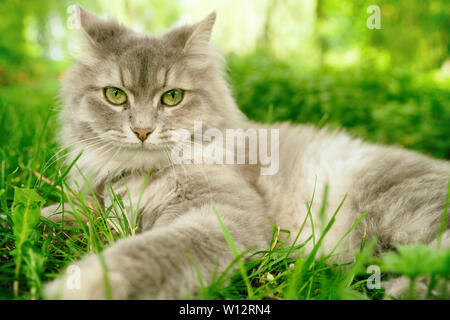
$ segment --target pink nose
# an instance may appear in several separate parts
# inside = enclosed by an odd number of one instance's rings
[[[133,128],[131,129],[142,142],[144,142],[153,131],[153,129],[133,129]]]

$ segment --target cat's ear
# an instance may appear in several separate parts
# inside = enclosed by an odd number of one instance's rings
[[[192,26],[192,32],[188,38],[185,44],[183,51],[189,54],[203,54],[208,52],[209,44],[213,27],[216,19],[216,12],[214,11],[201,21],[197,23]]]
[[[119,36],[125,30],[116,21],[112,20],[108,20],[106,21],[101,19],[97,16],[76,4],[72,6],[72,11],[75,18],[75,22],[78,28],[82,30],[86,37],[92,45],[97,46],[110,41]]]

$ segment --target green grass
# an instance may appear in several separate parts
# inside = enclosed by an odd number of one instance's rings
[[[130,221],[126,216],[122,199],[111,189],[107,190],[113,204],[108,208],[100,208],[95,201],[89,202],[86,197],[75,190],[69,190],[64,181],[67,169],[55,155],[58,151],[56,114],[58,107],[55,97],[57,92],[57,74],[49,74],[46,81],[29,82],[14,86],[0,87],[0,215],[0,299],[41,299],[43,284],[52,279],[66,266],[89,252],[100,252],[121,237],[132,236],[136,229],[136,214]],[[299,74],[285,66],[266,57],[231,57],[230,64],[235,96],[243,111],[252,119],[269,122],[287,120],[344,126],[354,134],[373,141],[400,144],[442,158],[450,158],[449,131],[448,88],[431,82],[420,86],[407,75],[380,74],[360,76],[354,73],[320,72],[313,74]],[[382,281],[390,276],[405,275],[416,281],[422,275],[432,276],[431,286],[441,279],[450,280],[450,253],[444,250],[431,250],[423,246],[403,247],[381,259],[373,255],[374,241],[363,240],[360,252],[356,254],[352,265],[333,263],[334,250],[321,255],[319,248],[334,222],[334,218],[322,224],[311,220],[315,225],[325,225],[323,232],[317,229],[308,240],[315,244],[312,253],[304,252],[305,242],[288,246],[282,236],[289,233],[274,226],[272,246],[255,255],[253,261],[245,262],[242,258],[245,254],[236,251],[224,224],[222,230],[236,258],[224,274],[215,274],[209,286],[204,285],[206,280],[199,275],[201,289],[193,298],[210,299],[383,299],[383,290],[367,290],[367,265],[377,264],[383,270]],[[62,225],[41,217],[36,219],[42,199],[48,204],[55,203],[70,203],[64,210],[73,213],[80,224],[76,227],[66,224]],[[34,176],[31,170],[36,170],[56,184],[51,186]],[[99,216],[91,214],[91,206],[98,206]],[[310,210],[312,201],[326,201],[313,199],[304,205]],[[71,191],[79,204],[75,206],[75,199],[66,195]],[[442,221],[446,220],[449,199]],[[448,293],[441,293],[439,298],[448,298]],[[361,211],[361,216],[352,228],[365,216]],[[340,208],[332,208],[337,216]],[[107,216],[115,216],[115,223]],[[290,234],[295,240],[299,234]],[[80,221],[84,216],[89,223]],[[309,210],[308,219],[313,216]]]
[[[399,254],[392,253],[381,259],[372,255],[376,239],[366,243],[362,242],[360,252],[354,255],[354,263],[333,263],[330,259],[341,240],[331,252],[319,256],[319,250],[323,240],[331,229],[345,199],[344,198],[322,230],[315,229],[315,241],[312,235],[304,243],[296,243],[304,227],[300,227],[292,245],[286,245],[286,239],[280,235],[294,236],[274,225],[271,246],[262,252],[238,252],[226,227],[221,221],[219,212],[212,207],[222,227],[223,233],[235,258],[224,273],[213,275],[210,285],[205,286],[205,279],[199,274],[200,289],[196,295],[188,298],[201,299],[379,299],[383,297],[383,291],[379,289],[368,290],[365,284],[369,275],[366,269],[368,265],[378,265],[383,271],[398,275],[405,275],[414,280],[423,275],[432,276],[435,282],[449,278],[450,252],[443,250],[432,250],[425,246],[407,247],[399,247]],[[34,189],[15,187],[12,205],[6,213],[6,224],[1,227],[2,238],[1,267],[1,298],[32,299],[42,298],[41,292],[43,282],[51,279],[69,263],[92,251],[99,253],[106,247],[113,244],[117,239],[133,235],[136,226],[133,218],[129,220],[125,214],[122,199],[111,188],[110,195],[113,205],[104,209],[86,201],[78,191],[69,189],[63,182],[65,177],[61,176],[55,181],[60,181],[62,189],[59,193],[61,202],[67,201],[71,206],[64,208],[65,212],[73,214],[77,222],[77,227],[53,222],[40,216],[39,208],[44,200],[39,194],[58,193],[56,188],[36,181]],[[304,252],[305,245],[310,241],[314,243],[313,250],[309,253]],[[250,253],[256,258],[249,262],[243,262],[243,255]],[[306,204],[309,213],[305,220],[313,216],[310,211],[314,198]],[[349,230],[349,232],[365,217],[364,213]],[[323,216],[326,207],[322,204],[318,217]],[[2,195],[9,191],[8,185],[2,184],[3,190]],[[92,214],[91,206],[98,208],[99,214]],[[447,293],[443,292],[439,297],[448,298]],[[72,198],[76,198],[80,205],[75,205]],[[105,283],[108,284],[107,272],[105,272]],[[293,259],[293,253],[299,257]],[[326,203],[326,195],[322,201]]]

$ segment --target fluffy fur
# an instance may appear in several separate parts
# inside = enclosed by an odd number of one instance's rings
[[[63,80],[62,93],[66,105],[61,114],[63,146],[71,148],[73,157],[83,150],[83,154],[71,174],[71,181],[83,182],[78,171],[90,177],[98,197],[108,204],[105,188],[110,184],[129,203],[123,180],[127,183],[133,203],[137,202],[148,168],[152,169],[150,182],[144,191],[139,212],[140,234],[117,242],[103,252],[114,299],[179,298],[196,290],[199,282],[191,261],[196,263],[206,282],[215,271],[221,272],[233,259],[212,206],[218,211],[239,251],[249,248],[267,248],[272,236],[271,221],[295,236],[307,213],[305,203],[310,201],[315,189],[315,200],[312,206],[313,220],[319,221],[318,213],[325,186],[329,186],[326,216],[330,217],[344,197],[348,195],[333,227],[323,242],[324,251],[330,250],[363,212],[368,212],[367,216],[339,247],[340,252],[357,253],[363,235],[379,237],[379,253],[398,244],[435,244],[444,203],[450,169],[449,162],[437,160],[409,151],[366,143],[350,137],[345,132],[331,132],[304,125],[276,124],[272,126],[256,124],[246,120],[235,104],[222,74],[220,58],[210,46],[209,40],[215,17],[213,13],[197,24],[175,28],[160,36],[134,33],[113,21],[103,21],[78,7],[79,21],[88,41],[87,55],[70,69]],[[180,128],[192,130],[194,120],[201,120],[206,128],[280,128],[279,172],[274,175],[260,176],[259,165],[212,165],[196,164],[174,165],[169,155],[170,149],[180,140],[175,131]],[[81,269],[81,288],[77,290],[67,288],[65,275],[46,286],[46,297],[105,299],[102,270],[98,257],[91,255],[76,263]],[[105,100],[102,89],[108,86],[119,87],[127,93],[130,102],[124,107],[112,106]],[[174,88],[183,88],[186,94],[180,105],[169,109],[160,104],[161,93]],[[131,131],[131,127],[155,129],[149,138],[142,143]],[[308,221],[298,241],[306,240],[311,234],[311,226]],[[443,246],[450,246],[449,221],[443,239]],[[46,209],[46,214],[54,212],[55,207]]]

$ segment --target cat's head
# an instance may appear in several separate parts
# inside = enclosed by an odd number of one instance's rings
[[[177,142],[180,138],[176,133],[176,129],[186,129],[192,132],[194,121],[202,121],[204,127],[222,128],[231,127],[242,118],[231,96],[221,71],[220,59],[209,43],[216,16],[214,12],[198,23],[174,28],[159,36],[136,33],[112,20],[105,21],[86,11],[77,5],[75,11],[76,19],[87,41],[86,51],[84,55],[65,75],[62,86],[62,95],[65,105],[61,116],[65,143],[82,145],[91,150],[110,150],[107,158],[116,152],[126,156],[117,158],[133,169],[133,160],[141,165],[147,161],[150,166],[152,157],[157,158],[157,154]]]

